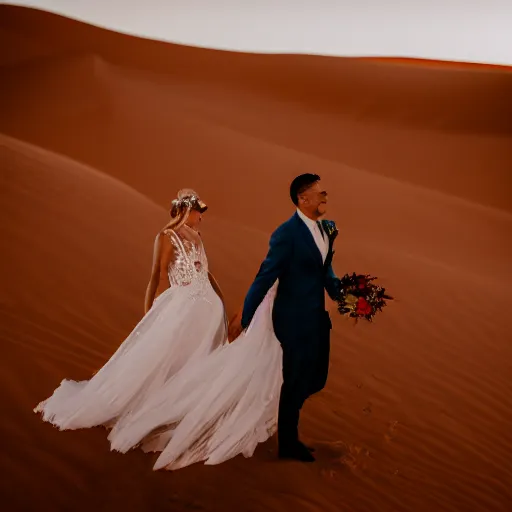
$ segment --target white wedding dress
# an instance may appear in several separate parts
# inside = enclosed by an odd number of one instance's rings
[[[153,469],[176,469],[201,461],[211,465],[218,464],[239,454],[250,457],[259,443],[267,440],[276,430],[279,397],[282,380],[282,349],[272,329],[272,309],[277,283],[271,289],[257,311],[248,329],[232,344],[225,343],[225,328],[222,303],[210,285],[207,274],[207,263],[203,248],[184,247],[178,238],[179,260],[169,271],[172,287],[159,297],[151,309],[111,359],[90,381],[78,382],[65,380],[50,398],[40,404],[34,411],[43,413],[43,419],[63,429],[76,429],[104,425],[112,428],[109,435],[112,450],[123,452],[140,445],[144,451],[161,452]]]
[[[114,427],[109,436],[112,449],[125,452],[140,443],[145,451],[162,451],[154,466],[155,470],[163,468],[173,470],[201,461],[211,465],[218,464],[239,454],[250,457],[258,444],[267,440],[276,431],[279,398],[282,381],[282,349],[274,333],[272,325],[272,308],[277,282],[269,292],[257,311],[249,328],[235,342],[220,347],[206,357],[190,362],[142,405],[136,412]]]
[[[207,257],[201,242],[197,244],[170,231],[168,235],[174,247],[176,257],[168,270],[170,287],[156,299],[152,307],[105,365],[88,381],[63,380],[52,396],[37,406],[34,412],[42,412],[43,419],[62,429],[75,429],[103,425],[111,427],[121,423],[139,410],[185,365],[208,354],[226,342],[226,324],[223,304],[209,282]]]

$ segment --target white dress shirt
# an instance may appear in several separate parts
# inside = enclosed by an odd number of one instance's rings
[[[318,225],[317,222],[309,218],[305,215],[297,208],[297,212],[299,216],[309,229],[319,250],[322,257],[322,261],[325,262],[328,253],[329,247],[328,239],[326,233],[322,234]]]

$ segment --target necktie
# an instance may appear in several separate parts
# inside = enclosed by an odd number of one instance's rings
[[[325,237],[323,229],[320,221],[317,221],[317,225],[321,234],[323,239],[325,240]]]

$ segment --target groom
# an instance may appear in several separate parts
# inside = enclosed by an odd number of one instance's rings
[[[248,327],[258,307],[275,281],[280,279],[273,307],[273,323],[275,334],[283,348],[283,383],[280,396],[278,426],[279,457],[295,459],[306,462],[314,462],[312,450],[299,441],[298,428],[300,410],[308,397],[324,388],[328,374],[331,324],[329,315],[325,308],[325,289],[333,299],[339,289],[339,281],[332,269],[333,243],[337,233],[334,223],[319,220],[327,211],[327,192],[322,188],[319,175],[314,174],[303,174],[294,179],[290,187],[290,196],[297,209],[295,214],[272,234],[268,253],[245,299],[242,317],[231,329],[238,332]]]

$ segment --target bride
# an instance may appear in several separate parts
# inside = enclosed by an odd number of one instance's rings
[[[103,425],[114,428],[116,433],[127,420],[154,401],[158,393],[185,364],[198,359],[226,343],[226,319],[221,292],[213,276],[209,273],[207,259],[198,229],[202,216],[207,207],[193,190],[183,189],[172,203],[171,220],[158,235],[155,242],[152,275],[146,292],[145,307],[146,314],[106,364],[88,381],[63,380],[52,396],[38,405],[34,410],[42,413],[43,419],[62,429],[75,429]]]
[[[110,360],[90,381],[80,382],[65,380],[50,398],[40,404],[34,411],[43,413],[43,419],[63,429],[75,429],[103,425],[111,428],[109,435],[112,450],[125,452],[139,445],[145,451],[161,452],[153,469],[177,469],[203,460],[206,464],[218,464],[239,454],[250,457],[259,443],[267,440],[276,430],[279,398],[282,381],[282,348],[275,336],[272,323],[272,310],[277,281],[260,305],[248,329],[232,344],[228,343],[221,299],[213,291],[219,287],[208,282],[207,262],[199,236],[193,228],[205,207],[195,195],[181,193],[174,206],[173,219],[157,240],[153,277],[148,287],[146,304],[150,304],[154,294],[158,296],[147,314]],[[159,276],[168,267],[170,287]]]

